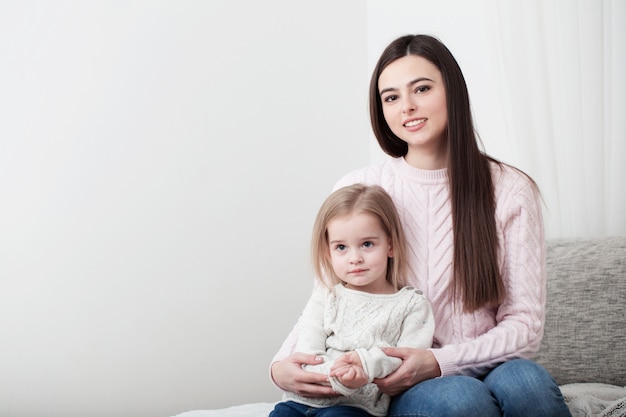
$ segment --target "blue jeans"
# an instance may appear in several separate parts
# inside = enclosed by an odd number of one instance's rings
[[[455,416],[472,417],[571,417],[557,384],[548,372],[539,365],[529,360],[517,359],[501,364],[482,379],[463,376],[454,376],[431,379],[418,384],[392,399],[388,415],[390,417],[451,417]]]
[[[364,410],[355,407],[345,406],[334,406],[323,408],[316,408],[294,402],[295,401],[279,402],[269,416],[270,417],[371,417],[371,415]]]

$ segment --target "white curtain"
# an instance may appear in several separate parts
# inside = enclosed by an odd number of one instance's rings
[[[396,36],[408,33],[428,33],[439,37],[450,49],[459,62],[467,80],[478,130],[488,153],[525,171],[539,183],[545,203],[546,234],[548,238],[626,234],[626,157],[626,0],[620,0],[414,0],[368,0],[368,44],[370,69],[386,44]],[[373,162],[380,160],[381,153],[373,140],[370,150]]]
[[[523,167],[540,185],[546,206],[545,215],[547,237],[594,236],[626,234],[626,64],[626,2],[622,0],[558,0],[510,1],[485,0],[483,4],[490,30],[491,51],[500,95],[512,162]]]

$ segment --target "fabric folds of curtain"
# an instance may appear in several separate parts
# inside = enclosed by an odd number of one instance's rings
[[[619,0],[556,0],[510,1],[486,0],[484,4],[493,35],[491,48],[496,66],[498,89],[504,108],[507,137],[513,158],[507,162],[523,167],[539,183],[546,206],[545,215],[547,237],[590,236],[626,234],[626,194],[623,182],[626,178],[626,57],[626,2]]]

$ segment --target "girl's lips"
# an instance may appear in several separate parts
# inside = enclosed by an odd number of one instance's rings
[[[361,273],[367,271],[366,269],[354,269],[356,270],[351,270],[350,273],[355,274]]]

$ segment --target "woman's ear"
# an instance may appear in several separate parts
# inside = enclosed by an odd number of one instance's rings
[[[389,244],[388,257],[391,258],[393,258],[393,246],[391,241],[390,239]]]

